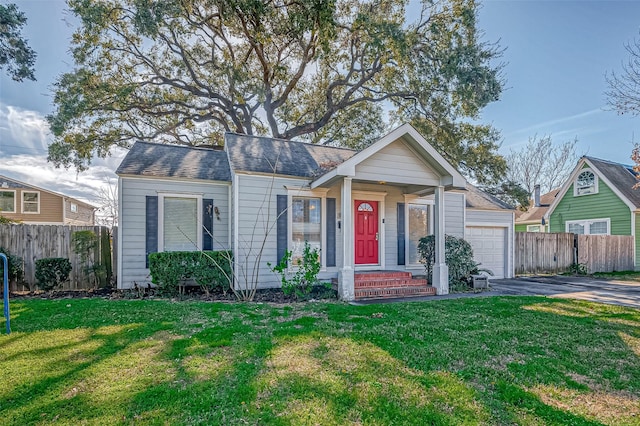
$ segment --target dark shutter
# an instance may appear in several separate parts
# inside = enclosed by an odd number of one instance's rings
[[[326,267],[336,266],[336,198],[326,198],[326,246]]]
[[[148,257],[149,253],[153,253],[158,251],[158,196],[146,196],[146,208],[145,213],[146,217],[145,238],[146,239],[145,246],[146,251],[145,262],[145,267],[148,268],[149,264]]]
[[[203,228],[202,245],[202,250],[213,250],[213,224],[214,204],[214,200],[210,199],[203,199],[203,207],[202,224]]]
[[[405,213],[405,203],[397,203],[397,253],[398,251],[397,260],[397,265],[405,265]]]
[[[288,221],[287,215],[288,195],[277,195],[277,257],[276,261],[279,262],[285,255],[287,248],[288,233],[287,229]]]

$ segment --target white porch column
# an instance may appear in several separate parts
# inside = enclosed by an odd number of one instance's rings
[[[343,235],[343,265],[339,273],[338,288],[338,297],[344,300],[354,300],[355,296],[354,281],[354,256],[353,247],[354,243],[353,218],[352,183],[352,177],[345,177],[342,184],[341,205],[342,237]]]
[[[449,277],[448,270],[445,259],[445,224],[444,187],[439,185],[435,192],[435,213],[434,217],[435,227],[434,233],[435,237],[435,262],[433,268],[433,281],[432,285],[436,288],[436,295],[445,295],[449,293],[449,285],[448,281]]]

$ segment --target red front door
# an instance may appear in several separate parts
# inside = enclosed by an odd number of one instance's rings
[[[378,201],[369,201],[355,200],[355,264],[379,264],[379,256],[378,252],[379,248],[378,239],[379,239],[378,222]]]

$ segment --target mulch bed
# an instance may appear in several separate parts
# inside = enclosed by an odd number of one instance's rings
[[[11,300],[30,299],[63,299],[86,298],[121,299],[161,299],[203,301],[223,301],[234,302],[238,300],[232,291],[224,292],[220,289],[206,294],[196,287],[187,287],[185,293],[177,296],[169,296],[158,294],[156,290],[151,288],[143,289],[118,290],[110,288],[105,288],[94,290],[88,290],[37,292],[20,292],[11,294]],[[279,289],[261,289],[256,291],[253,302],[279,303],[291,303],[302,301],[293,296],[286,295]],[[337,300],[337,291],[321,286],[316,286],[304,300]]]

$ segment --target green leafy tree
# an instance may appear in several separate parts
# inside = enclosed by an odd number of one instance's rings
[[[82,22],[73,37],[74,72],[61,75],[55,86],[55,112],[48,118],[56,140],[49,148],[49,159],[57,165],[85,168],[93,155],[106,156],[112,146],[126,147],[136,139],[195,145],[220,143],[223,131],[252,134],[362,148],[395,122],[410,121],[434,143],[446,158],[470,176],[482,182],[497,181],[507,169],[503,158],[496,154],[498,135],[491,127],[471,124],[485,105],[498,99],[502,88],[500,66],[492,65],[501,52],[495,45],[481,42],[476,25],[477,6],[474,0],[423,1],[414,21],[406,20],[408,0],[304,0],[292,2],[277,0],[108,0],[98,2],[69,0],[70,11]]]
[[[20,11],[15,4],[10,4],[4,5],[0,4],[0,69],[5,70],[12,79],[20,82],[26,79],[35,80],[34,69],[36,54],[29,46],[27,42],[22,36],[21,31],[27,20],[23,12]]]
[[[481,187],[482,190],[494,196],[504,202],[515,208],[518,207],[528,207],[529,205],[530,193],[520,184],[511,180],[507,180],[498,184]]]

